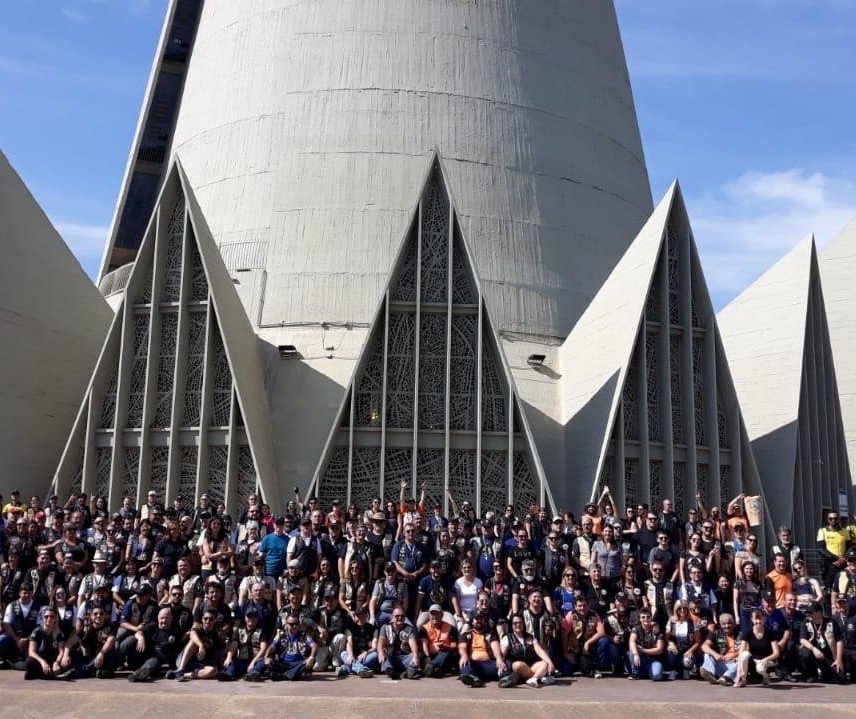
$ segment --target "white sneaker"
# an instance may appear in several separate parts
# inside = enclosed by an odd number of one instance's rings
[[[533,677],[529,679],[525,682],[527,686],[531,688],[538,689],[540,685],[539,684],[538,680]]]

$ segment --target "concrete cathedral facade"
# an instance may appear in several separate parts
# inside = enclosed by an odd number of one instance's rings
[[[574,511],[607,484],[620,504],[673,498],[680,512],[696,501],[722,505],[739,492],[768,496],[765,525],[796,522],[806,541],[822,507],[853,492],[847,450],[856,430],[835,378],[853,335],[853,292],[836,283],[836,319],[827,321],[814,250],[799,283],[784,283],[779,291],[801,306],[764,347],[787,341],[793,368],[768,393],[782,391],[782,407],[774,421],[748,391],[765,357],[748,350],[739,330],[763,321],[737,304],[722,314],[735,333],[720,334],[678,184],[654,207],[613,3],[554,0],[536,3],[397,0],[290,2],[283,0],[173,0],[168,9],[101,266],[98,288],[115,312],[108,329],[101,298],[90,302],[96,330],[74,359],[74,411],[66,411],[62,442],[54,437],[54,489],[64,495],[77,490],[108,496],[112,507],[127,493],[141,502],[149,489],[194,499],[209,490],[233,507],[257,489],[278,509],[293,487],[364,505],[374,495],[396,496],[402,481],[415,493],[425,481],[430,501],[471,500],[478,511],[543,504]],[[769,467],[759,441],[788,424],[788,471]],[[812,471],[815,443],[823,442],[835,476]],[[831,276],[849,252],[841,248],[820,263]],[[45,476],[20,473],[20,484],[44,491]],[[799,518],[787,505],[817,495]],[[16,369],[3,369],[2,383],[14,382]],[[853,233],[836,245],[853,247]]]

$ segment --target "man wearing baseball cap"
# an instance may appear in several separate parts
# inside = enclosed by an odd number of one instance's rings
[[[455,625],[445,620],[443,607],[438,602],[429,606],[429,619],[419,630],[419,639],[424,657],[422,665],[423,676],[430,677],[441,676],[454,670],[457,666],[458,654],[458,632]]]

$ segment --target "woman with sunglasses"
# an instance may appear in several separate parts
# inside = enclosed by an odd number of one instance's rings
[[[582,594],[582,588],[580,587],[578,573],[574,568],[566,567],[562,575],[560,585],[553,591],[553,604],[564,618],[566,616],[575,609],[574,607],[577,597]]]
[[[700,664],[698,658],[702,642],[699,631],[690,615],[689,608],[687,602],[680,600],[674,604],[674,613],[666,625],[665,637],[666,641],[666,664],[669,670],[669,678],[689,678],[690,672]]]
[[[797,598],[797,609],[802,612],[806,612],[809,606],[813,602],[823,603],[825,598],[825,592],[820,582],[817,578],[810,576],[807,565],[803,559],[799,559],[793,562],[793,590]]]
[[[543,680],[548,676],[554,681],[552,675],[555,667],[548,653],[533,634],[526,631],[524,618],[522,614],[514,614],[511,619],[511,631],[504,635],[500,641],[501,659],[512,671],[500,678],[498,684],[499,688],[510,688],[522,682],[535,688],[548,683]]]
[[[50,602],[39,611],[39,625],[44,624],[44,615],[49,609],[53,609],[57,615],[57,622],[60,632],[66,637],[70,637],[74,629],[75,608],[69,604],[69,594],[67,590],[64,586],[58,585],[53,588]]]

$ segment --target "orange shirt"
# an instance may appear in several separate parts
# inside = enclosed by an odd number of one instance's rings
[[[471,640],[470,655],[471,660],[476,661],[488,661],[492,659],[487,635],[473,631]]]
[[[791,576],[787,573],[780,573],[774,569],[768,573],[767,577],[772,583],[776,601],[776,606],[780,608],[785,606],[785,595],[793,590],[793,582]]]

